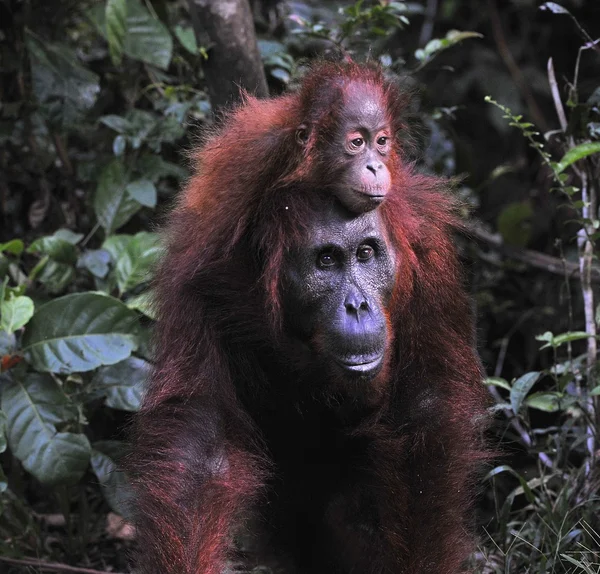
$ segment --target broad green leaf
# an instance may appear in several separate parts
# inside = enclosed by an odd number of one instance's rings
[[[151,138],[153,133],[155,137],[161,137],[166,140],[166,137],[160,135],[160,129],[159,125],[164,119],[150,112],[133,108],[128,111],[125,116],[109,115],[99,118],[101,122],[120,134],[113,143],[113,153],[117,156],[121,156],[125,149],[129,140],[132,149],[139,149],[142,143]]]
[[[126,35],[124,40],[123,53],[132,58],[155,66],[164,70],[168,69],[172,55],[172,38],[168,30],[161,21],[154,17],[140,0],[126,0],[127,15],[126,20]],[[97,5],[88,12],[89,17],[102,35],[106,38],[107,34],[105,14],[101,4]]]
[[[528,407],[547,412],[555,412],[564,410],[575,403],[576,399],[575,397],[556,392],[541,392],[537,393],[533,393],[525,398],[524,403]]]
[[[35,279],[42,283],[49,292],[53,294],[60,294],[75,278],[75,270],[73,266],[55,261],[47,258],[41,262],[40,267],[36,267]]]
[[[514,413],[518,414],[524,399],[540,376],[541,372],[529,372],[517,379],[512,385],[510,393],[510,401]]]
[[[116,234],[106,239],[102,245],[102,249],[109,253],[112,262],[115,266],[121,256],[125,251],[133,238],[133,235],[121,234]]]
[[[59,263],[72,264],[76,262],[78,253],[77,249],[73,243],[61,237],[58,232],[52,236],[48,236],[42,237],[34,241],[27,249],[27,253],[33,253],[39,255],[47,255]],[[78,235],[80,240],[84,235]]]
[[[123,293],[149,280],[151,276],[151,272],[156,264],[161,252],[160,240],[158,235],[154,233],[144,232],[140,232],[134,236],[128,243],[123,251],[121,252],[116,264],[115,275],[120,292]]]
[[[484,380],[484,384],[490,386],[496,386],[510,391],[511,387],[509,383],[505,379],[498,377],[489,377]]]
[[[31,320],[23,338],[23,348],[25,355],[36,370],[59,373],[68,373],[89,371],[101,365],[111,365],[127,358],[137,347],[138,324],[136,315],[117,299],[95,292],[86,292],[68,295],[53,300],[39,308]]]
[[[24,296],[10,297],[8,299],[0,301],[0,330],[4,331],[9,335],[26,325],[34,314],[34,304],[31,298]]]
[[[126,192],[127,178],[125,167],[121,159],[114,159],[101,172],[94,200],[94,209],[99,222],[105,230],[107,236],[126,223],[142,206]]]
[[[589,334],[583,331],[575,331],[571,332],[566,332],[555,336],[553,342],[554,340],[554,346],[558,347],[564,343],[574,341],[588,338]]]
[[[85,268],[96,277],[103,278],[108,274],[111,256],[106,250],[100,249],[95,250],[88,250],[83,253],[79,259],[77,265],[80,268]]]
[[[127,191],[132,198],[143,206],[154,208],[157,203],[157,191],[152,181],[145,179],[139,179],[128,184],[126,188]]]
[[[128,411],[135,411],[139,410],[144,385],[150,370],[149,362],[136,357],[131,357],[114,365],[102,367],[96,372],[92,381],[90,391],[96,395],[105,397],[105,404],[112,408]]]
[[[596,153],[600,153],[600,142],[587,142],[589,143],[584,143],[568,150],[561,160],[556,164],[555,171],[556,173],[560,173],[566,169],[569,166],[579,160]]]
[[[557,348],[568,342],[585,339],[590,336],[584,331],[577,331],[562,333],[556,336],[548,331],[541,335],[536,336],[536,340],[541,341],[547,341],[547,343],[540,348],[540,350],[552,347]]]
[[[26,29],[25,40],[31,66],[31,76],[33,95],[41,106],[41,111],[48,121],[59,129],[67,128],[81,122],[87,112],[94,104],[100,89],[98,76],[80,65],[74,51],[65,45],[47,43]]]
[[[155,310],[153,294],[151,290],[146,290],[138,295],[131,297],[126,300],[126,305],[131,309],[139,311],[149,318],[155,320],[157,319]]]
[[[198,55],[198,49],[193,28],[191,26],[187,27],[179,26],[179,25],[174,27],[174,31],[175,35],[181,44],[190,54],[194,55]]]
[[[13,379],[4,385],[2,391],[2,408],[7,418],[7,426],[8,442],[12,452],[22,463],[24,468],[31,473],[41,482],[49,484],[75,484],[83,475],[88,465],[91,451],[88,439],[82,434],[67,432],[57,432],[55,425],[76,419],[78,410],[71,405],[58,385],[49,375],[29,374],[22,380]]]
[[[59,239],[61,239],[75,245],[85,236],[81,233],[77,233],[65,228],[63,228],[56,231],[53,236]]]
[[[590,396],[596,396],[600,395],[600,385],[595,387],[589,392]]]
[[[110,507],[121,516],[127,518],[131,518],[131,506],[132,493],[124,473],[118,469],[118,464],[125,451],[125,446],[121,443],[117,441],[97,441],[93,446],[91,461],[92,468],[98,479],[104,496]]]
[[[481,33],[465,31],[451,30],[446,34],[445,38],[435,38],[429,41],[424,48],[418,49],[415,53],[415,58],[424,64],[433,59],[437,54],[466,39],[473,38],[480,38],[484,37]]]
[[[122,58],[124,48],[124,44],[127,34],[127,4],[126,0],[107,0],[105,10],[106,35],[109,46],[109,51],[113,65],[120,65]]]
[[[111,129],[121,134],[127,133],[133,129],[132,125],[126,118],[116,115],[106,115],[99,118],[99,121]]]
[[[185,169],[178,165],[164,160],[158,155],[147,153],[140,157],[136,165],[136,170],[143,174],[145,178],[150,180],[156,183],[160,178],[170,176],[180,180],[187,178],[189,174]]]
[[[10,253],[17,256],[21,255],[24,249],[24,245],[22,240],[18,239],[14,239],[4,243],[0,244],[0,252],[5,252]]]
[[[34,253],[42,257],[42,258],[30,273],[29,279],[41,282],[50,293],[60,293],[75,279],[75,271],[73,266],[77,260],[78,250],[75,246],[84,236],[65,229],[60,229],[51,236],[42,237],[33,242],[27,249],[27,253]]]

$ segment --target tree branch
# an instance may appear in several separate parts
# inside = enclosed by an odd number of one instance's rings
[[[240,100],[240,88],[260,97],[268,97],[268,89],[265,74],[257,44],[252,15],[248,0],[187,0],[198,45],[207,48],[208,58],[203,67],[208,86],[208,91],[214,113]]]
[[[532,250],[524,249],[505,244],[499,234],[494,234],[485,230],[478,225],[473,223],[467,223],[465,226],[466,235],[488,245],[504,255],[512,259],[523,262],[533,267],[564,277],[565,273],[571,278],[581,279],[581,271],[578,263],[571,262]],[[589,266],[590,281],[594,283],[600,283],[600,268],[597,266]]]

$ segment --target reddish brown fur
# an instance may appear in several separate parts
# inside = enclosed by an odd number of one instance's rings
[[[247,99],[197,153],[198,171],[190,180],[169,220],[167,253],[157,279],[158,316],[156,366],[141,412],[136,421],[135,452],[129,465],[138,499],[139,566],[141,574],[219,574],[230,552],[232,531],[265,494],[265,486],[278,465],[264,452],[261,421],[255,419],[273,378],[261,369],[253,353],[270,349],[276,356],[287,352],[281,325],[279,294],[281,267],[289,250],[302,240],[318,191],[308,184],[316,157],[299,155],[293,138],[306,106],[323,112],[316,122],[326,126],[329,100],[314,106],[325,85],[356,79],[370,82],[381,92],[396,131],[405,97],[395,86],[384,82],[378,70],[352,64],[322,64],[307,77],[299,93],[268,100]],[[424,574],[456,574],[474,545],[469,530],[474,466],[483,457],[480,438],[484,411],[482,372],[474,348],[472,318],[450,234],[457,224],[444,180],[417,174],[411,165],[403,163],[398,146],[391,193],[381,207],[389,240],[396,252],[397,283],[387,315],[395,337],[390,364],[378,381],[383,398],[378,407],[353,425],[351,435],[365,440],[369,481],[348,486],[329,505],[325,520],[332,530],[331,551],[342,561],[337,570],[326,564],[313,564],[307,571]],[[378,519],[377,533],[353,526],[365,490]],[[311,366],[289,355],[290,372],[310,372]],[[297,400],[294,381],[282,380],[290,404]],[[256,412],[246,412],[248,397],[257,402]]]

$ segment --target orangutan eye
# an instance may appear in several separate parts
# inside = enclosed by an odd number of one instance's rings
[[[365,244],[358,247],[357,253],[357,259],[364,262],[370,260],[374,254],[374,249],[370,246]]]
[[[384,146],[387,144],[389,138],[386,136],[382,136],[377,139],[377,143],[378,145],[383,147]]]
[[[363,138],[355,138],[350,141],[352,147],[357,149],[361,147],[364,143],[364,142]]]
[[[318,267],[333,267],[336,263],[336,259],[334,253],[330,250],[321,252],[318,256]]]

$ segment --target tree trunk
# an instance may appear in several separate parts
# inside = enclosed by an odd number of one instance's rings
[[[257,45],[251,9],[247,0],[188,0],[189,8],[198,45],[207,47],[208,59],[203,65],[208,87],[208,92],[214,113],[240,100],[240,89],[242,88],[259,97],[269,96],[265,75]]]

